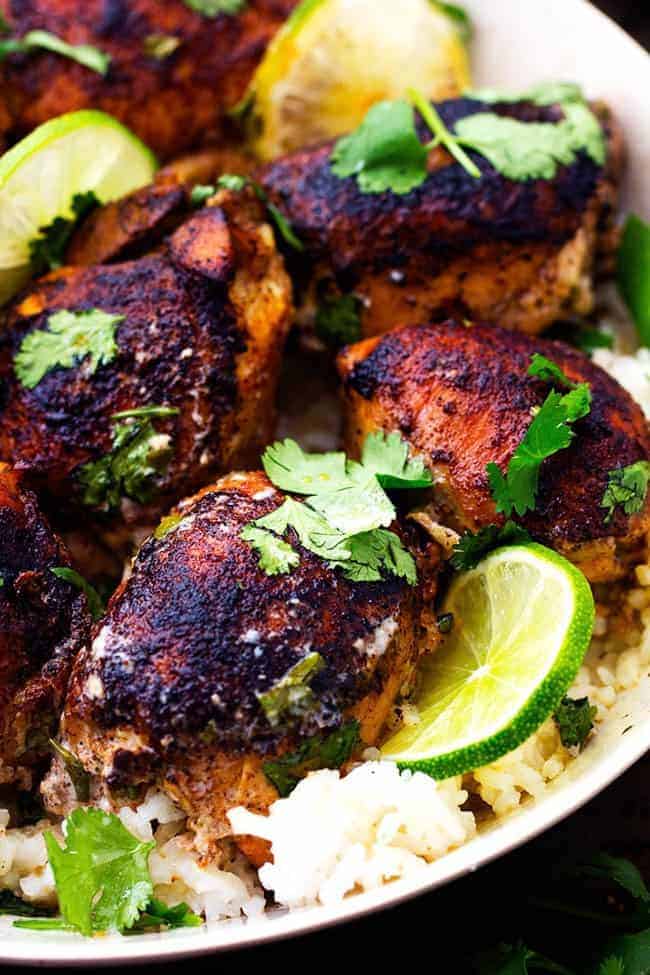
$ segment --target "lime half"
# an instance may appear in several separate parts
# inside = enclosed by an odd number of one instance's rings
[[[454,614],[452,630],[440,648],[425,665],[418,705],[420,722],[402,728],[383,745],[383,757],[442,779],[476,769],[490,763],[519,746],[554,712],[576,675],[590,643],[594,619],[594,602],[589,584],[580,571],[556,553],[538,544],[505,547],[490,554],[473,570],[458,576],[451,586],[441,612]]]
[[[261,160],[270,160],[286,152],[349,132],[362,122],[370,106],[381,100],[402,97],[410,86],[437,100],[455,96],[470,86],[469,62],[465,41],[465,24],[459,21],[454,7],[428,0],[303,0],[272,42],[253,79],[246,99],[252,106],[247,126],[253,149]]]
[[[72,216],[71,203],[75,195],[93,191],[102,203],[116,199],[150,182],[156,171],[156,159],[149,149],[133,134],[109,115],[98,111],[79,111],[52,120],[39,127],[0,158],[0,304],[5,302],[31,277],[29,243],[38,236],[41,228],[49,226],[56,218]]]

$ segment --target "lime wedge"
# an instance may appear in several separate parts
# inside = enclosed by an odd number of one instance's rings
[[[40,126],[0,158],[0,304],[6,302],[31,277],[29,245],[43,227],[50,225],[58,217],[71,217],[73,196],[92,190],[102,203],[116,199],[150,182],[155,174],[157,163],[151,151],[127,129],[109,115],[98,111],[79,111],[52,120]]]
[[[252,148],[261,160],[270,160],[286,152],[349,132],[360,124],[370,107],[377,101],[402,97],[410,86],[435,99],[451,98],[471,86],[466,41],[467,24],[459,18],[460,8],[427,0],[303,0],[276,36],[255,75],[243,104],[251,104],[247,125]]]
[[[385,743],[381,755],[405,767],[421,770],[440,780],[487,765],[518,747],[554,712],[576,675],[590,643],[594,618],[594,602],[589,584],[580,571],[556,553],[538,544],[505,547],[490,554],[474,569],[457,577],[451,586],[441,612],[453,614],[453,627],[438,651],[425,663],[418,703],[420,722],[402,728]]]

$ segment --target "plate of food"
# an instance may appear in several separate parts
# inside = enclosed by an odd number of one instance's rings
[[[106,965],[198,955],[287,937],[373,912],[453,881],[531,839],[594,797],[650,748],[650,207],[647,54],[585,0],[465,0],[463,7],[429,0],[248,0],[128,0],[115,14],[97,2],[64,13],[43,0],[23,11],[0,0],[0,660],[0,960],[17,963]]]

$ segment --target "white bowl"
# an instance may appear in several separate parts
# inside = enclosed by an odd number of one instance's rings
[[[614,710],[588,748],[552,786],[541,800],[529,804],[428,868],[426,879],[393,883],[373,892],[350,898],[338,906],[313,908],[248,922],[222,922],[208,928],[129,938],[118,936],[89,940],[73,935],[28,933],[0,923],[0,962],[46,965],[110,965],[167,960],[257,944],[302,933],[373,912],[441,886],[505,854],[565,818],[604,789],[650,749],[650,677],[637,687],[620,695]],[[624,127],[629,149],[629,171],[626,178],[625,204],[650,219],[650,127],[648,123],[647,94],[650,89],[650,57],[630,38],[585,0],[462,0],[476,23],[474,60],[476,83],[521,90],[536,82],[551,79],[581,82],[590,97],[601,97],[610,104]]]

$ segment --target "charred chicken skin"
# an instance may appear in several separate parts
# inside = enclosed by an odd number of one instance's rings
[[[356,295],[363,338],[387,332],[397,324],[417,324],[453,314],[500,323],[504,328],[537,334],[565,314],[590,312],[593,303],[592,276],[599,241],[612,213],[622,161],[621,137],[605,110],[600,111],[608,142],[608,160],[602,168],[582,151],[573,164],[560,167],[554,180],[508,181],[482,156],[471,154],[482,173],[479,180],[470,175],[441,147],[430,152],[428,179],[408,195],[362,193],[355,177],[340,178],[331,170],[332,145],[299,151],[267,166],[261,177],[264,187],[305,245],[307,258],[298,272],[304,282],[299,317],[308,333],[313,326],[316,309],[325,302],[347,295]],[[435,106],[448,127],[470,114],[487,110],[525,122],[561,120],[560,107],[539,108],[527,103],[492,106],[465,97]],[[421,128],[421,142],[428,137]]]
[[[272,436],[275,389],[291,313],[291,286],[258,200],[238,193],[236,205],[229,209],[228,194],[222,194],[223,207],[206,207],[187,220],[153,253],[126,263],[63,269],[40,280],[9,309],[0,352],[0,456],[13,463],[56,509],[98,518],[106,525],[152,525],[171,504],[209,482],[213,474],[257,462],[260,451]],[[67,368],[53,367],[31,389],[24,385],[16,370],[16,358],[27,336],[50,329],[53,314],[65,310],[77,313],[94,308],[121,318],[115,332],[116,354],[92,372],[87,357]],[[123,477],[117,496],[106,493],[101,465],[120,466],[118,440],[137,452],[137,427],[147,421],[150,452],[140,440],[145,454],[135,466],[150,471],[135,492]],[[151,418],[117,417],[116,413],[152,409]]]
[[[70,568],[68,554],[43,517],[33,494],[21,487],[19,474],[0,463],[0,657],[0,785],[15,782],[24,787],[31,785],[31,772],[49,753],[48,738],[56,729],[72,658],[87,637],[90,627],[86,598],[76,587],[52,573],[53,568]]]
[[[207,852],[228,832],[226,811],[239,804],[263,811],[278,795],[263,772],[263,761],[294,751],[310,736],[322,736],[357,718],[362,743],[374,744],[400,691],[411,682],[418,655],[416,632],[418,588],[396,579],[379,583],[352,583],[326,562],[297,545],[301,563],[288,574],[271,576],[260,568],[258,555],[240,535],[245,525],[279,507],[286,498],[260,473],[230,475],[179,506],[163,537],[148,539],[135,561],[132,574],[112,598],[104,621],[95,629],[93,643],[77,658],[62,722],[61,738],[95,778],[97,788],[123,798],[124,791],[156,782],[187,812],[200,848]],[[323,666],[309,682],[309,703],[272,721],[261,699],[306,657],[319,653]],[[63,812],[73,800],[62,767],[57,768],[44,788],[49,808]]]
[[[548,383],[527,376],[533,353],[542,354],[557,364],[571,381],[589,383],[592,397],[591,412],[574,426],[576,435],[570,446],[542,462],[536,508],[519,519],[532,536],[572,559],[592,582],[608,581],[626,574],[626,560],[643,542],[650,525],[650,499],[639,513],[628,516],[619,505],[610,519],[603,503],[610,471],[650,459],[648,426],[640,408],[615,380],[580,353],[561,343],[515,334],[496,327],[474,326],[451,322],[399,329],[384,337],[367,340],[345,350],[338,359],[346,404],[346,448],[355,456],[370,430],[398,431],[425,460],[435,478],[431,501],[437,520],[459,532],[476,531],[488,525],[503,523],[503,516],[497,514],[485,467],[493,461],[504,471],[550,389]]]
[[[206,16],[194,10],[182,0],[31,0],[0,0],[0,12],[11,28],[11,38],[21,38],[34,29],[48,31],[70,44],[94,46],[112,58],[105,77],[58,54],[41,51],[11,55],[0,66],[0,143],[18,140],[40,124],[61,114],[85,108],[101,109],[115,116],[132,129],[163,159],[173,157],[219,132],[226,114],[243,96],[254,71],[272,37],[295,6],[297,0],[249,0],[240,13]],[[156,55],[155,38],[171,41],[172,49]]]

